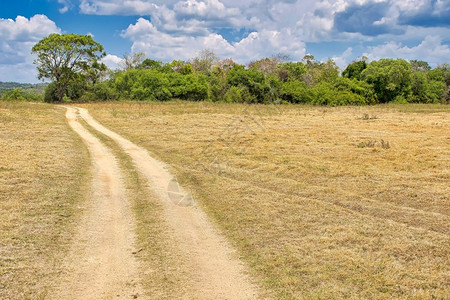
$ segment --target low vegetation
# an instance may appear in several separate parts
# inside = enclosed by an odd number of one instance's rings
[[[48,298],[48,293],[62,270],[62,258],[70,243],[73,229],[76,224],[77,217],[82,209],[85,193],[89,188],[89,157],[87,151],[78,146],[81,142],[68,126],[62,110],[49,104],[32,104],[24,102],[10,101],[0,103],[0,299],[41,299]]]
[[[368,63],[364,60],[354,62],[347,67],[341,75],[334,61],[318,62],[309,54],[300,62],[286,62],[277,57],[260,59],[246,66],[235,63],[232,59],[220,60],[207,50],[189,62],[175,61],[168,63],[147,59],[128,64],[126,69],[110,72],[106,80],[99,80],[95,84],[75,82],[67,88],[67,100],[80,101],[130,100],[145,101],[166,101],[172,99],[199,101],[251,103],[297,103],[334,106],[347,105],[362,105],[393,102],[398,103],[449,103],[450,67],[446,63],[431,70],[426,62],[385,59]],[[57,99],[45,97],[48,102]]]
[[[326,299],[396,298],[413,299],[445,298],[449,295],[448,276],[450,201],[448,165],[450,142],[448,137],[450,108],[443,105],[420,105],[353,107],[284,106],[180,102],[152,103],[125,102],[83,105],[102,123],[149,150],[157,157],[171,165],[172,170],[238,249],[239,253],[250,265],[253,273],[276,298],[287,299],[295,298]],[[358,147],[371,141],[373,147]]]

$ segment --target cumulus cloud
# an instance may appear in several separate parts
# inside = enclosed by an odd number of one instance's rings
[[[383,58],[402,58],[408,60],[424,60],[430,63],[430,65],[434,66],[443,62],[447,61],[450,56],[450,48],[448,45],[442,44],[442,39],[437,36],[427,36],[418,46],[410,47],[404,46],[400,43],[390,42],[379,46],[371,47],[367,53],[363,54],[371,60],[377,60]]]
[[[32,63],[34,59],[30,52],[34,44],[44,37],[52,33],[58,33],[61,31],[54,22],[49,19],[44,15],[36,15],[28,19],[19,15],[15,20],[11,19],[0,19],[0,81],[10,80],[14,80],[22,82],[33,82],[37,81],[35,67]]]
[[[406,0],[408,1],[396,3],[399,11],[399,16],[398,18],[399,24],[428,27],[435,27],[437,26],[450,27],[450,2],[441,0]]]
[[[148,20],[140,17],[136,23],[131,25],[122,32],[122,37],[127,38],[133,42],[132,49],[133,52],[145,52],[149,57],[165,60],[170,60],[175,58],[180,59],[188,59],[194,56],[198,51],[206,48],[223,53],[229,52],[231,45],[224,39],[220,35],[212,33],[197,36],[185,35],[174,35],[160,31]]]
[[[336,30],[340,32],[357,32],[371,36],[377,35],[389,32],[392,29],[386,23],[386,19],[382,20],[389,8],[389,4],[385,2],[373,3],[367,3],[363,5],[359,5],[357,4],[349,6],[343,11],[335,14],[334,19],[334,25]]]
[[[101,60],[108,68],[113,70],[115,69],[119,69],[121,62],[122,64],[123,59],[115,55],[108,54]]]
[[[173,10],[181,16],[185,16],[200,17],[208,19],[224,18],[232,16],[240,16],[240,10],[236,8],[227,8],[224,4],[217,0],[208,0],[204,1],[190,0],[185,1],[179,1],[174,5]]]
[[[231,43],[218,34],[212,33],[197,36],[177,35],[173,35],[159,31],[148,19],[140,18],[135,24],[130,25],[127,29],[122,32],[122,37],[129,39],[133,42],[132,49],[133,52],[144,52],[150,57],[166,61],[176,58],[187,60],[194,57],[200,50],[207,49],[214,51],[221,58],[230,57],[241,63],[246,63],[259,58],[275,55],[279,53],[287,54],[296,59],[300,59],[304,56],[305,50],[305,45],[294,33],[289,30],[278,31],[272,30],[264,30],[257,32],[253,32],[239,42]]]

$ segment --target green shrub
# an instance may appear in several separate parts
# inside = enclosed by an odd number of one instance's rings
[[[46,88],[44,94],[44,101],[48,103],[52,103],[60,101],[59,100],[57,93],[57,87],[55,82],[51,82]]]
[[[290,103],[312,103],[312,96],[311,89],[307,86],[305,82],[296,80],[292,81],[288,81],[283,83],[281,87],[280,94],[281,99]]]
[[[3,100],[19,100],[38,101],[42,101],[42,96],[37,94],[27,92],[20,88],[13,88],[15,89],[8,90],[4,92],[1,98]]]

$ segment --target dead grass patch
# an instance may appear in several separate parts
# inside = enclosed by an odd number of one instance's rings
[[[53,285],[61,269],[61,259],[68,248],[75,223],[81,208],[89,180],[89,157],[79,138],[69,129],[62,111],[50,105],[0,101],[0,299],[32,299],[45,298]]]
[[[278,298],[360,299],[365,298],[446,298],[450,294],[449,275],[450,173],[450,107],[439,105],[419,106],[411,105],[401,106],[345,107],[329,108],[305,106],[264,106],[254,105],[171,102],[167,103],[113,103],[84,105],[101,123],[147,149],[160,159],[170,164],[180,183],[186,186],[239,250],[242,257],[250,264],[255,275]],[[378,147],[357,147],[361,141],[378,141]],[[360,116],[377,116],[368,121]]]

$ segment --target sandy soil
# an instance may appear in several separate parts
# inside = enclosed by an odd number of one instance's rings
[[[63,275],[57,291],[50,296],[55,299],[130,299],[138,297],[140,293],[138,267],[134,254],[134,220],[131,208],[126,197],[119,168],[113,154],[96,138],[85,129],[77,120],[77,109],[68,108],[66,114],[67,119],[72,129],[80,135],[90,151],[94,168],[92,194],[86,205],[85,210],[74,240],[72,249],[66,261],[67,274]]]

